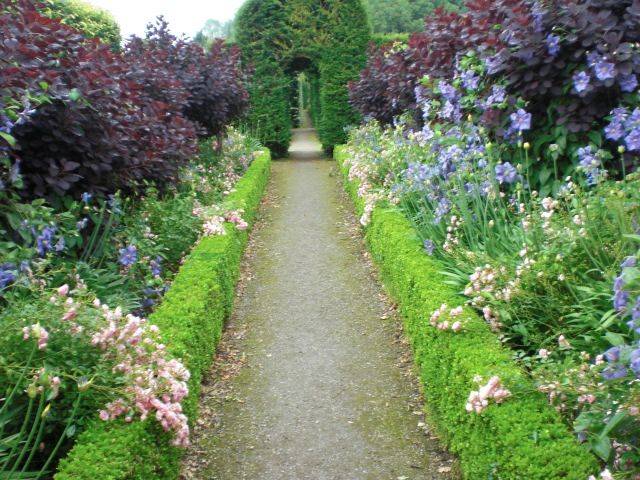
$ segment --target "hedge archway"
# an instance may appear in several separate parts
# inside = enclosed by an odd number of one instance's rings
[[[236,20],[235,35],[246,63],[254,67],[254,75],[250,86],[251,108],[247,120],[250,128],[277,156],[286,153],[290,142],[292,125],[291,104],[295,97],[292,93],[298,73],[304,72],[310,83],[310,112],[324,148],[329,151],[336,145],[345,141],[345,126],[358,122],[359,117],[349,104],[347,85],[349,81],[357,78],[366,61],[366,50],[371,37],[370,28],[365,10],[360,0],[248,0],[241,9]]]

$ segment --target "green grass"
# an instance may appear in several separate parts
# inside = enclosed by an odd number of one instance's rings
[[[429,418],[448,448],[459,457],[463,476],[468,479],[535,480],[568,479],[583,480],[599,470],[595,458],[577,443],[557,412],[549,406],[544,396],[536,391],[528,376],[512,361],[511,352],[501,344],[483,320],[471,310],[464,311],[469,320],[463,333],[440,332],[429,325],[429,317],[443,302],[454,308],[465,301],[446,281],[441,264],[424,253],[421,241],[409,221],[397,208],[381,205],[374,209],[371,222],[366,231],[366,240],[386,289],[397,302],[405,324],[405,330],[412,343],[415,360],[424,388]],[[481,415],[466,413],[465,406],[469,393],[479,387],[472,379],[480,374],[485,380],[494,375],[499,376],[514,395],[500,405],[491,404]],[[357,195],[357,184],[348,180],[344,162],[347,153],[339,146],[334,153],[345,177],[345,186],[355,203],[358,213],[362,214],[363,202]]]
[[[162,304],[149,320],[160,328],[170,353],[182,359],[191,372],[190,393],[184,405],[186,413],[193,423],[197,414],[201,381],[211,364],[224,324],[232,309],[235,286],[238,278],[240,261],[248,238],[248,232],[229,227],[225,236],[204,237],[191,253],[177,275]],[[105,423],[97,420],[80,436],[69,456],[61,462],[54,480],[170,480],[178,477],[182,450],[170,445],[170,436],[162,431],[155,420],[126,424],[122,422]],[[244,219],[252,225],[269,177],[270,169],[270,155],[267,151],[255,160],[224,204],[230,208],[244,210]]]

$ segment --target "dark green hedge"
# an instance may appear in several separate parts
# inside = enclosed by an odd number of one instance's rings
[[[249,126],[275,154],[286,154],[291,137],[290,130],[292,125],[290,110],[289,79],[300,71],[308,71],[311,79],[317,79],[317,88],[312,88],[312,114],[323,146],[328,150],[345,140],[345,127],[358,121],[358,116],[349,104],[347,86],[349,81],[357,78],[366,61],[366,51],[370,36],[370,29],[365,11],[360,0],[248,0],[239,11],[234,27],[237,43],[242,50],[245,62],[255,68],[251,88],[251,109],[248,119]]]
[[[116,50],[120,48],[121,40],[121,35],[119,26],[114,17],[107,11],[96,7],[80,0],[46,0],[44,4],[43,13],[47,16],[53,18],[58,18],[64,23],[78,30],[90,38],[97,38],[110,45]]]
[[[398,304],[405,323],[405,330],[412,343],[415,358],[424,388],[428,413],[431,421],[451,451],[459,456],[464,477],[468,479],[535,480],[567,479],[583,480],[598,470],[598,463],[572,436],[556,411],[548,405],[546,398],[535,390],[533,384],[512,360],[510,352],[504,348],[482,319],[472,311],[467,312],[472,319],[462,334],[438,331],[429,325],[430,314],[445,303],[453,307],[463,303],[463,298],[448,285],[440,264],[425,254],[417,234],[410,223],[397,208],[380,206],[375,208],[366,233],[366,240],[385,286]],[[478,387],[473,381],[475,374],[486,378],[497,374],[514,395],[501,405],[492,404],[481,415],[466,413],[465,406],[469,393]],[[336,157],[345,175],[345,185],[361,214],[364,203],[357,196],[358,185],[348,180],[343,162],[347,156],[343,147],[337,147]]]
[[[160,327],[169,351],[177,357],[181,357],[192,374],[189,384],[190,393],[185,404],[185,411],[192,422],[196,418],[201,381],[212,362],[224,323],[231,312],[241,257],[248,239],[248,232],[228,228],[228,235],[206,237],[196,246],[180,270],[160,307],[149,319]],[[61,462],[54,480],[172,480],[178,477],[182,450],[170,445],[170,438],[159,427],[155,420],[126,424],[122,422],[105,423],[97,420],[80,437],[68,457]],[[252,224],[268,180],[270,169],[270,154],[266,152],[255,160],[226,202],[230,208],[245,209],[244,219]]]

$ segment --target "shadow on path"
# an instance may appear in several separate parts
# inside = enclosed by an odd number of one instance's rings
[[[213,372],[203,389],[202,414],[184,469],[183,478],[233,480],[342,479],[401,480],[445,478],[450,462],[419,422],[420,399],[410,373],[411,359],[397,332],[397,324],[363,255],[359,230],[333,173],[334,162],[319,159],[322,151],[313,129],[295,129],[290,160],[274,162],[268,198],[261,211],[262,222],[254,232],[245,263],[242,287]]]

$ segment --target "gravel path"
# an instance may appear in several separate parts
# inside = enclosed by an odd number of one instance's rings
[[[400,480],[450,478],[451,460],[437,447],[437,440],[426,430],[421,414],[421,401],[411,370],[411,356],[399,333],[397,318],[386,301],[363,254],[361,235],[334,173],[335,163],[322,159],[313,129],[295,130],[290,160],[274,162],[268,196],[261,213],[262,220],[253,233],[234,314],[223,338],[214,370],[203,388],[202,411],[183,470],[183,479],[258,480],[310,479],[319,480],[347,479]]]

